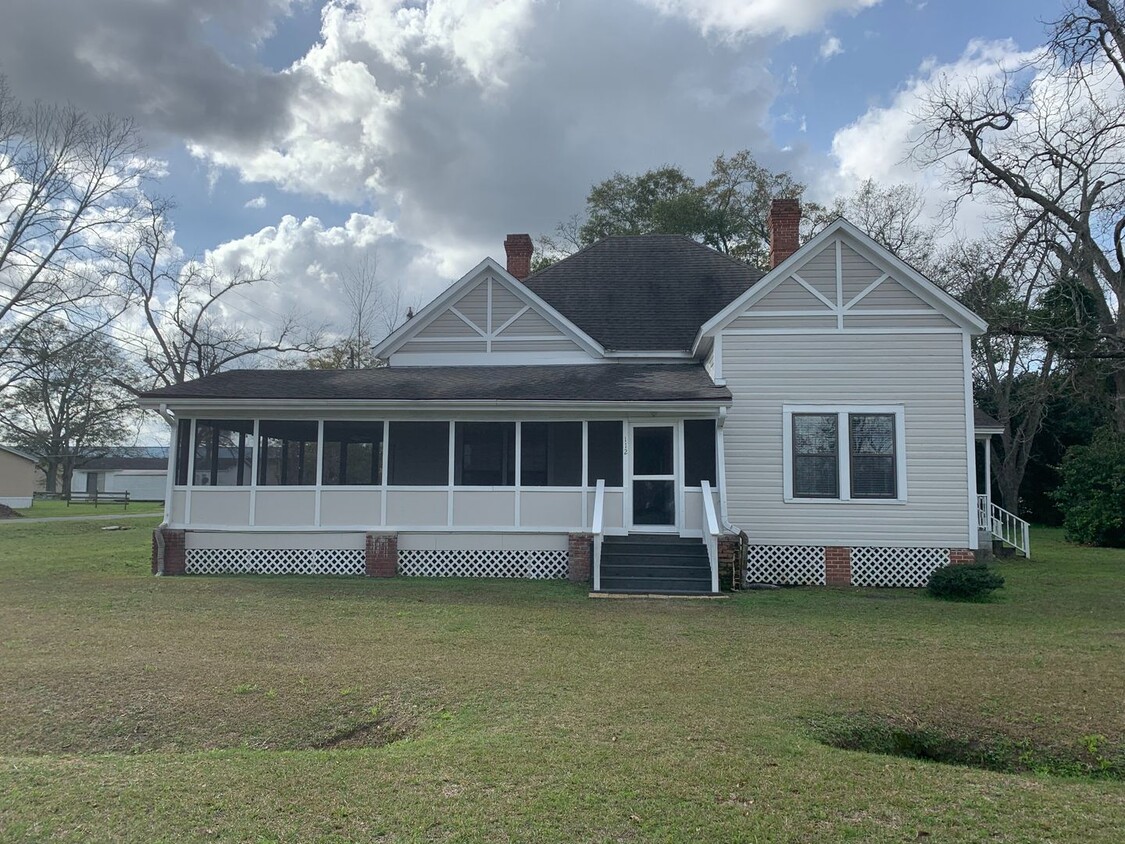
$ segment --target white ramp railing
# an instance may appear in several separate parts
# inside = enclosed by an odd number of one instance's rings
[[[718,559],[718,545],[719,527],[709,482],[704,479],[701,484],[703,507],[705,516],[704,537],[710,566],[711,578],[711,591],[715,593],[719,592]]]
[[[990,503],[986,495],[977,495],[978,528],[989,532],[991,536],[1016,549],[1026,558],[1030,559],[1030,528],[1029,523],[994,503]]]
[[[592,529],[593,541],[593,591],[597,592],[601,590],[601,567],[602,545],[604,534],[604,509],[605,483],[604,479],[597,479],[594,504]]]

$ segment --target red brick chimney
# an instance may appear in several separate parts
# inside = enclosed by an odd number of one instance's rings
[[[799,249],[799,230],[801,215],[800,201],[796,199],[773,199],[767,217],[770,245],[770,267],[775,268]]]
[[[509,274],[521,281],[530,274],[531,262],[533,251],[533,242],[528,234],[508,234],[504,244],[507,261],[506,268]]]

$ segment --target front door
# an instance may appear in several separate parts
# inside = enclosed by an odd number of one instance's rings
[[[632,426],[632,527],[637,530],[670,530],[676,527],[675,429],[671,424],[637,424]]]

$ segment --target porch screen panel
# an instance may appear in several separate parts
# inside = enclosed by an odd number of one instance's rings
[[[800,498],[839,498],[838,433],[838,416],[834,414],[794,414],[792,418],[793,432],[793,495]]]
[[[521,433],[521,485],[526,486],[580,486],[582,482],[582,422],[523,422]]]
[[[175,485],[184,485],[188,484],[188,475],[189,457],[192,447],[190,439],[191,419],[180,419],[178,422],[176,444],[176,462]]]
[[[324,485],[381,485],[384,423],[380,421],[334,422],[326,421],[324,425],[324,437],[322,481]]]
[[[592,421],[588,423],[587,439],[588,457],[587,477],[589,486],[594,487],[599,478],[604,479],[606,487],[623,487],[623,423],[619,421]]]
[[[316,485],[318,426],[315,421],[295,421],[261,420],[259,424],[259,485],[271,486]]]
[[[713,487],[717,485],[716,458],[716,432],[714,420],[684,420],[684,485],[690,487],[698,487],[704,479]]]
[[[449,422],[389,422],[388,461],[389,484],[402,486],[447,486],[449,482]]]
[[[849,419],[849,433],[851,468],[851,497],[856,499],[865,498],[896,498],[897,492],[895,441],[896,437],[894,414],[850,414]]]
[[[455,484],[466,486],[515,486],[515,437],[516,427],[514,422],[456,422],[455,427]]]
[[[192,481],[194,486],[241,486],[250,484],[252,469],[253,420],[213,420],[199,419],[196,423],[196,436],[194,448],[194,471]]]

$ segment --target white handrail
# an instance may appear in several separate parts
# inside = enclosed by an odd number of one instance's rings
[[[711,591],[715,593],[719,592],[718,558],[718,546],[717,539],[719,535],[719,529],[710,484],[704,479],[701,483],[701,488],[706,527],[705,539],[711,574]]]
[[[601,556],[604,531],[604,505],[605,479],[598,479],[596,483],[592,526],[593,540],[593,591],[598,592],[601,588]]]
[[[982,530],[987,530],[992,536],[1022,553],[1024,557],[1030,559],[1030,527],[1028,522],[994,503],[990,505],[985,495],[977,495],[978,527]]]

